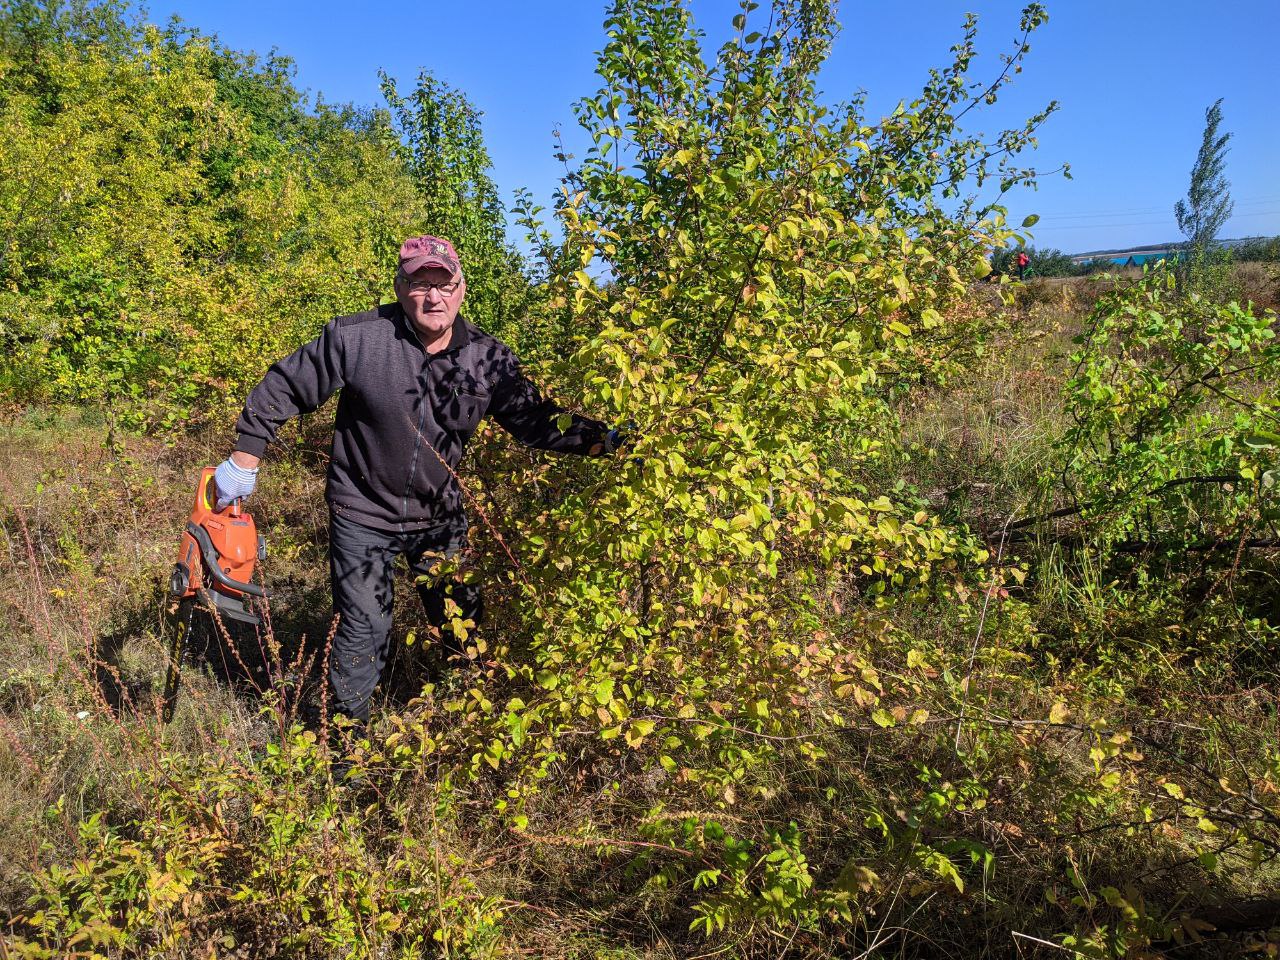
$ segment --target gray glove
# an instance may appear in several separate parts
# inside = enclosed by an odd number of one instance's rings
[[[221,510],[234,500],[241,500],[248,497],[255,490],[258,468],[245,468],[236,464],[232,459],[228,458],[216,468],[214,476],[217,497],[216,508]]]

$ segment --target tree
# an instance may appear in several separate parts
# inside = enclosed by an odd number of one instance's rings
[[[1197,250],[1204,250],[1212,243],[1219,231],[1232,214],[1233,206],[1229,193],[1229,184],[1224,176],[1225,160],[1230,133],[1219,135],[1222,99],[1220,97],[1206,112],[1206,124],[1201,146],[1192,170],[1187,197],[1176,202],[1174,211],[1180,229],[1188,239],[1189,246]]]
[[[446,164],[459,156],[472,165],[452,179],[454,168],[425,168],[405,152],[395,111],[314,102],[294,86],[289,59],[234,51],[176,20],[163,29],[148,25],[120,0],[0,0],[0,393],[25,399],[100,403],[124,424],[185,423],[193,417],[218,417],[233,409],[271,361],[311,338],[327,318],[369,308],[387,296],[400,240],[437,224],[436,210],[446,206],[456,223],[479,225],[459,237],[474,292],[468,302],[519,306],[524,287],[502,242],[501,209],[488,181],[458,179],[488,164],[471,109],[459,93],[427,86],[414,92],[413,113],[443,117],[432,141]],[[455,190],[446,203],[420,187],[425,175],[442,191],[460,182],[485,189]]]
[[[416,186],[426,216],[403,233],[426,232],[451,239],[466,266],[467,291],[467,317],[491,333],[512,338],[517,332],[513,325],[522,315],[526,291],[519,257],[506,241],[505,211],[490,173],[492,165],[483,137],[480,113],[465,95],[423,69],[412,92],[402,96],[393,77],[380,71],[381,88],[399,139],[395,151]]]

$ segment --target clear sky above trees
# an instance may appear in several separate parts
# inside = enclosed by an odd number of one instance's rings
[[[1280,26],[1280,5],[1270,0],[1228,0],[1210,5],[1181,0],[1159,5],[1057,0],[1049,3],[1050,23],[1035,35],[1027,69],[984,122],[990,128],[1024,117],[1056,98],[1063,107],[1045,126],[1035,164],[1048,169],[1069,161],[1074,179],[1045,178],[1038,193],[1013,197],[1010,215],[1041,214],[1034,242],[1073,251],[1178,240],[1172,205],[1185,193],[1207,106],[1223,97],[1224,130],[1234,133],[1226,169],[1236,210],[1221,236],[1280,235],[1280,125],[1276,124],[1273,85],[1265,79]],[[577,137],[570,103],[595,89],[594,54],[602,45],[603,2],[577,0],[558,3],[479,0],[470,3],[413,7],[376,0],[357,5],[321,0],[164,0],[148,8],[158,22],[173,14],[241,49],[277,50],[297,61],[297,83],[333,101],[378,102],[378,67],[408,83],[424,67],[463,90],[482,111],[497,184],[505,194],[526,185],[542,200],[554,190],[561,167],[553,157],[552,129],[560,125],[572,150]],[[967,8],[980,13],[982,58],[973,72],[999,71],[997,55],[1013,43],[1021,2],[883,4],[862,0],[841,4],[843,29],[824,74],[824,90],[833,101],[865,88],[872,117],[917,93],[930,67],[945,63]],[[724,0],[693,0],[692,11],[714,45],[726,34],[738,4]]]

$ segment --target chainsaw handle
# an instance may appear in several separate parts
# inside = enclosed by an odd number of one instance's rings
[[[200,485],[200,498],[202,506],[211,513],[217,515],[225,515],[235,518],[241,515],[241,498],[235,498],[227,506],[220,510],[216,507],[217,499],[217,491],[214,479],[216,468],[212,467],[204,467],[202,471]]]

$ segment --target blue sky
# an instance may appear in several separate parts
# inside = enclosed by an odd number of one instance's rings
[[[1280,0],[1223,0],[1210,4],[1181,0],[1153,3],[1048,0],[1050,21],[1035,34],[1026,67],[1006,96],[973,126],[990,131],[1016,122],[1055,98],[1063,106],[1044,128],[1033,163],[1047,170],[1069,161],[1074,179],[1053,178],[1009,201],[1012,218],[1040,214],[1033,242],[1074,252],[1178,239],[1171,207],[1185,192],[1209,104],[1224,97],[1224,128],[1234,134],[1226,168],[1237,210],[1222,236],[1280,235],[1280,111],[1275,104],[1275,45],[1280,36]],[[376,70],[384,68],[408,88],[422,67],[463,91],[482,111],[496,181],[508,199],[516,187],[528,187],[545,203],[556,189],[561,168],[553,158],[552,129],[560,125],[573,148],[572,101],[597,88],[593,60],[602,43],[603,1],[481,0],[450,4],[337,3],[330,0],[163,0],[148,5],[150,19],[161,23],[173,13],[235,48],[265,53],[274,47],[297,62],[296,84],[335,102],[380,103]],[[836,101],[864,88],[873,120],[919,91],[929,67],[945,64],[968,10],[981,16],[976,77],[992,77],[1016,35],[1021,3],[920,0],[911,4],[845,0],[838,10],[843,28],[820,82],[827,99]],[[707,33],[710,52],[726,34],[739,5],[730,0],[692,0],[694,19]]]

